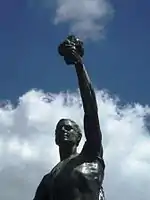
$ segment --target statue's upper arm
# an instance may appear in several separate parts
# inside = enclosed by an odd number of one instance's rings
[[[103,157],[103,153],[102,140],[102,136],[100,127],[99,122],[98,115],[94,113],[92,116],[92,114],[90,115],[85,114],[84,119],[84,129],[85,133],[86,141],[85,147],[83,149],[85,148],[88,153],[92,154],[96,155],[95,154],[101,157]]]

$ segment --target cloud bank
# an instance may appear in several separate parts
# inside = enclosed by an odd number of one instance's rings
[[[24,200],[33,198],[36,188],[44,174],[50,171],[51,169],[59,160],[58,150],[54,143],[54,131],[57,121],[62,117],[69,117],[77,121],[82,128],[83,111],[82,111],[79,97],[77,93],[55,94],[46,95],[41,91],[36,91],[32,90],[25,94],[20,99],[19,105],[15,108],[10,105],[5,108],[0,108],[0,192],[0,199],[7,200],[13,200],[20,199]],[[149,188],[150,184],[150,137],[145,122],[145,118],[150,112],[150,108],[137,104],[133,106],[129,105],[122,108],[118,107],[117,101],[112,98],[102,91],[97,91],[97,96],[101,126],[103,134],[104,154],[106,165],[106,171],[104,185],[107,199],[116,200],[149,200],[150,194]],[[84,141],[84,137],[79,148],[79,151],[81,149]]]

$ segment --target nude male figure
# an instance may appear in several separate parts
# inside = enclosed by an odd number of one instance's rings
[[[72,42],[65,40],[65,42],[60,45],[59,53],[63,56],[66,63],[69,64],[73,64],[77,75],[80,92],[83,104],[84,114],[84,132],[86,140],[82,150],[78,155],[77,148],[81,139],[82,135],[81,131],[78,125],[73,120],[69,119],[61,119],[57,124],[55,132],[55,141],[59,148],[60,162],[53,168],[51,172],[45,175],[42,180],[38,187],[35,195],[34,200],[100,200],[104,200],[104,194],[102,186],[104,176],[104,172],[105,166],[103,158],[102,135],[99,122],[97,104],[94,90],[82,60],[82,54],[79,53],[78,48],[81,45],[79,39],[74,37]]]

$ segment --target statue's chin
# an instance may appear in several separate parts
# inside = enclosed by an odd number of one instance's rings
[[[65,146],[68,147],[66,146],[70,147],[74,145],[74,143],[67,138],[64,138],[63,142],[59,145],[64,146]]]

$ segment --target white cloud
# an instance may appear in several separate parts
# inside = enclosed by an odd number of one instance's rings
[[[68,94],[68,105],[64,105],[65,96],[63,93],[54,95],[48,98],[47,96],[40,91],[30,91],[23,96],[20,100],[20,104],[14,109],[9,108],[8,110],[0,109],[0,186],[1,190],[0,195],[0,199],[9,200],[23,199],[21,200],[31,199],[34,195],[36,188],[44,174],[48,172],[59,160],[58,150],[54,143],[54,131],[57,121],[62,117],[69,117],[77,121],[82,128],[83,111],[79,107],[77,94]],[[144,122],[145,116],[150,113],[150,109],[137,104],[134,107],[129,105],[121,109],[118,107],[117,102],[104,93],[97,91],[97,96],[99,108],[100,120],[103,133],[104,153],[106,164],[106,172],[104,184],[107,199],[116,200],[141,200],[139,199],[149,200],[150,193],[149,189],[150,181],[150,138]]]
[[[113,7],[110,2],[109,0],[52,0],[28,0],[28,6],[31,7],[39,7],[46,8],[46,12],[47,11],[49,10],[52,21],[54,25],[58,25],[61,23],[68,24],[70,34],[75,34],[84,40],[87,39],[98,40],[96,39],[104,38],[105,34],[104,33],[106,24],[107,24],[109,20],[113,17],[114,11]]]
[[[92,39],[96,39],[102,37],[103,37],[103,31],[107,21],[111,17],[112,17],[113,10],[111,5],[108,0],[75,0],[77,1],[71,0],[57,0],[56,3],[56,12],[55,21],[54,19],[55,24],[66,22],[70,23],[70,31],[78,35],[84,39],[88,39],[88,38]]]

